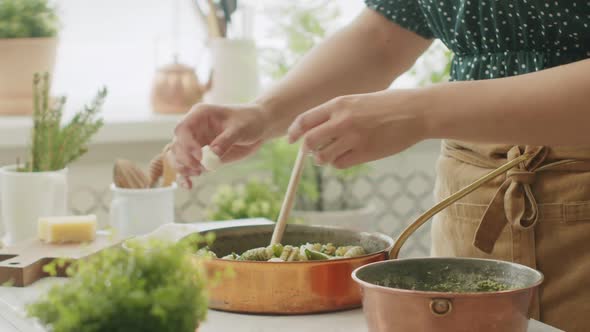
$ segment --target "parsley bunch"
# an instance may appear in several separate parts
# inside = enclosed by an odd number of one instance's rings
[[[194,332],[196,328],[206,317],[208,303],[206,293],[207,280],[201,259],[192,254],[194,249],[188,243],[194,243],[195,239],[175,245],[151,241],[148,245],[139,243],[128,243],[129,250],[118,248],[108,249],[76,263],[67,268],[67,273],[72,277],[69,282],[51,289],[43,299],[28,306],[28,313],[51,331],[58,332]],[[53,275],[65,262],[57,261],[44,268]]]

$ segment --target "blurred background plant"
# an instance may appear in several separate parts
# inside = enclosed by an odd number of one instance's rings
[[[216,221],[255,218],[265,218],[272,221],[277,220],[281,207],[284,191],[279,190],[279,188],[270,181],[265,181],[255,178],[251,178],[244,183],[235,185],[223,185],[219,187],[213,196],[211,205],[207,212],[207,219]],[[295,217],[290,217],[289,223],[299,223],[301,220]]]
[[[50,4],[48,0],[0,0],[0,39],[15,38],[31,38],[54,37],[57,33],[59,26],[58,18],[56,14],[56,9]]]
[[[413,67],[408,71],[408,75],[414,76],[417,81],[417,85],[422,87],[443,82],[449,81],[450,77],[451,65],[453,54],[441,41],[435,41],[429,49],[421,56]]]
[[[270,220],[276,220],[280,210],[282,194],[278,192],[277,188],[270,183],[256,179],[252,179],[243,184],[233,186],[227,185],[223,185],[219,187],[212,200],[212,207],[207,213],[208,220],[229,220],[249,218],[266,218]]]

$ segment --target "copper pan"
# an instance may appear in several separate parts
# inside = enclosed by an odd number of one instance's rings
[[[411,234],[436,214],[492,179],[531,157],[530,153],[524,155],[507,163],[439,203],[425,213],[404,230],[396,242],[389,255],[392,260],[370,264],[359,268],[353,272],[353,278],[361,287],[363,294],[363,307],[370,332],[406,331],[469,332],[473,331],[484,332],[500,331],[507,332],[526,332],[528,324],[528,315],[535,290],[542,282],[543,276],[540,272],[522,265],[494,260],[467,258],[441,258],[397,259],[400,249]],[[461,293],[425,291],[413,289],[421,281],[430,283],[447,282],[451,276],[459,276],[468,280],[478,280],[487,279],[507,284],[511,288],[505,291]],[[395,280],[394,287],[381,286],[385,280]]]
[[[233,271],[233,277],[223,278],[217,286],[209,291],[209,308],[226,311],[246,313],[269,314],[304,314],[334,311],[361,307],[361,295],[359,287],[351,278],[352,271],[361,266],[371,263],[386,260],[393,244],[393,239],[383,234],[360,232],[333,227],[300,225],[287,225],[282,243],[286,244],[299,245],[308,242],[333,243],[337,245],[361,245],[368,254],[352,258],[324,261],[288,262],[270,262],[238,261],[215,259],[205,261],[206,267],[211,274],[222,273],[228,270]],[[267,246],[272,236],[274,224],[269,225],[239,226],[215,230],[216,239],[211,248],[219,257],[235,252],[240,253],[251,248]]]

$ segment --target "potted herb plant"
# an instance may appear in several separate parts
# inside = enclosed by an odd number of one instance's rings
[[[67,211],[67,166],[87,152],[87,143],[103,125],[102,119],[98,117],[107,93],[105,88],[100,90],[92,102],[77,113],[66,124],[61,123],[66,100],[63,97],[52,103],[49,97],[49,74],[40,75],[36,74],[34,78],[34,110],[32,119],[31,140],[28,155],[22,164],[18,158],[16,165],[11,165],[0,168],[0,185],[2,220],[5,227],[5,243],[11,243],[35,237],[38,217],[45,216],[65,215]]]
[[[124,248],[112,248],[98,253],[85,260],[78,261],[66,268],[66,274],[72,278],[65,283],[49,290],[45,297],[27,307],[28,315],[35,318],[44,327],[53,332],[162,332],[166,331],[183,332],[194,332],[206,318],[208,307],[207,287],[219,277],[208,278],[202,261],[208,257],[197,257],[191,244],[195,239],[195,233],[190,240],[173,244],[155,240],[147,242],[137,241],[127,241]],[[57,260],[43,268],[49,275],[56,275],[57,271],[64,268],[66,262]],[[203,239],[197,242],[208,241]]]
[[[30,78],[37,72],[52,72],[55,63],[57,44],[58,20],[55,8],[49,4],[49,0],[1,0],[0,5],[0,74],[0,114],[32,114],[32,96],[30,86]]]

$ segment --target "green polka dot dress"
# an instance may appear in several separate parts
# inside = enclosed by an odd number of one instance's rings
[[[590,58],[590,0],[561,0],[557,1],[537,0],[372,0],[365,0],[367,6],[383,15],[397,24],[426,38],[439,38],[454,54],[451,70],[451,80],[472,80],[505,77],[527,73]]]

